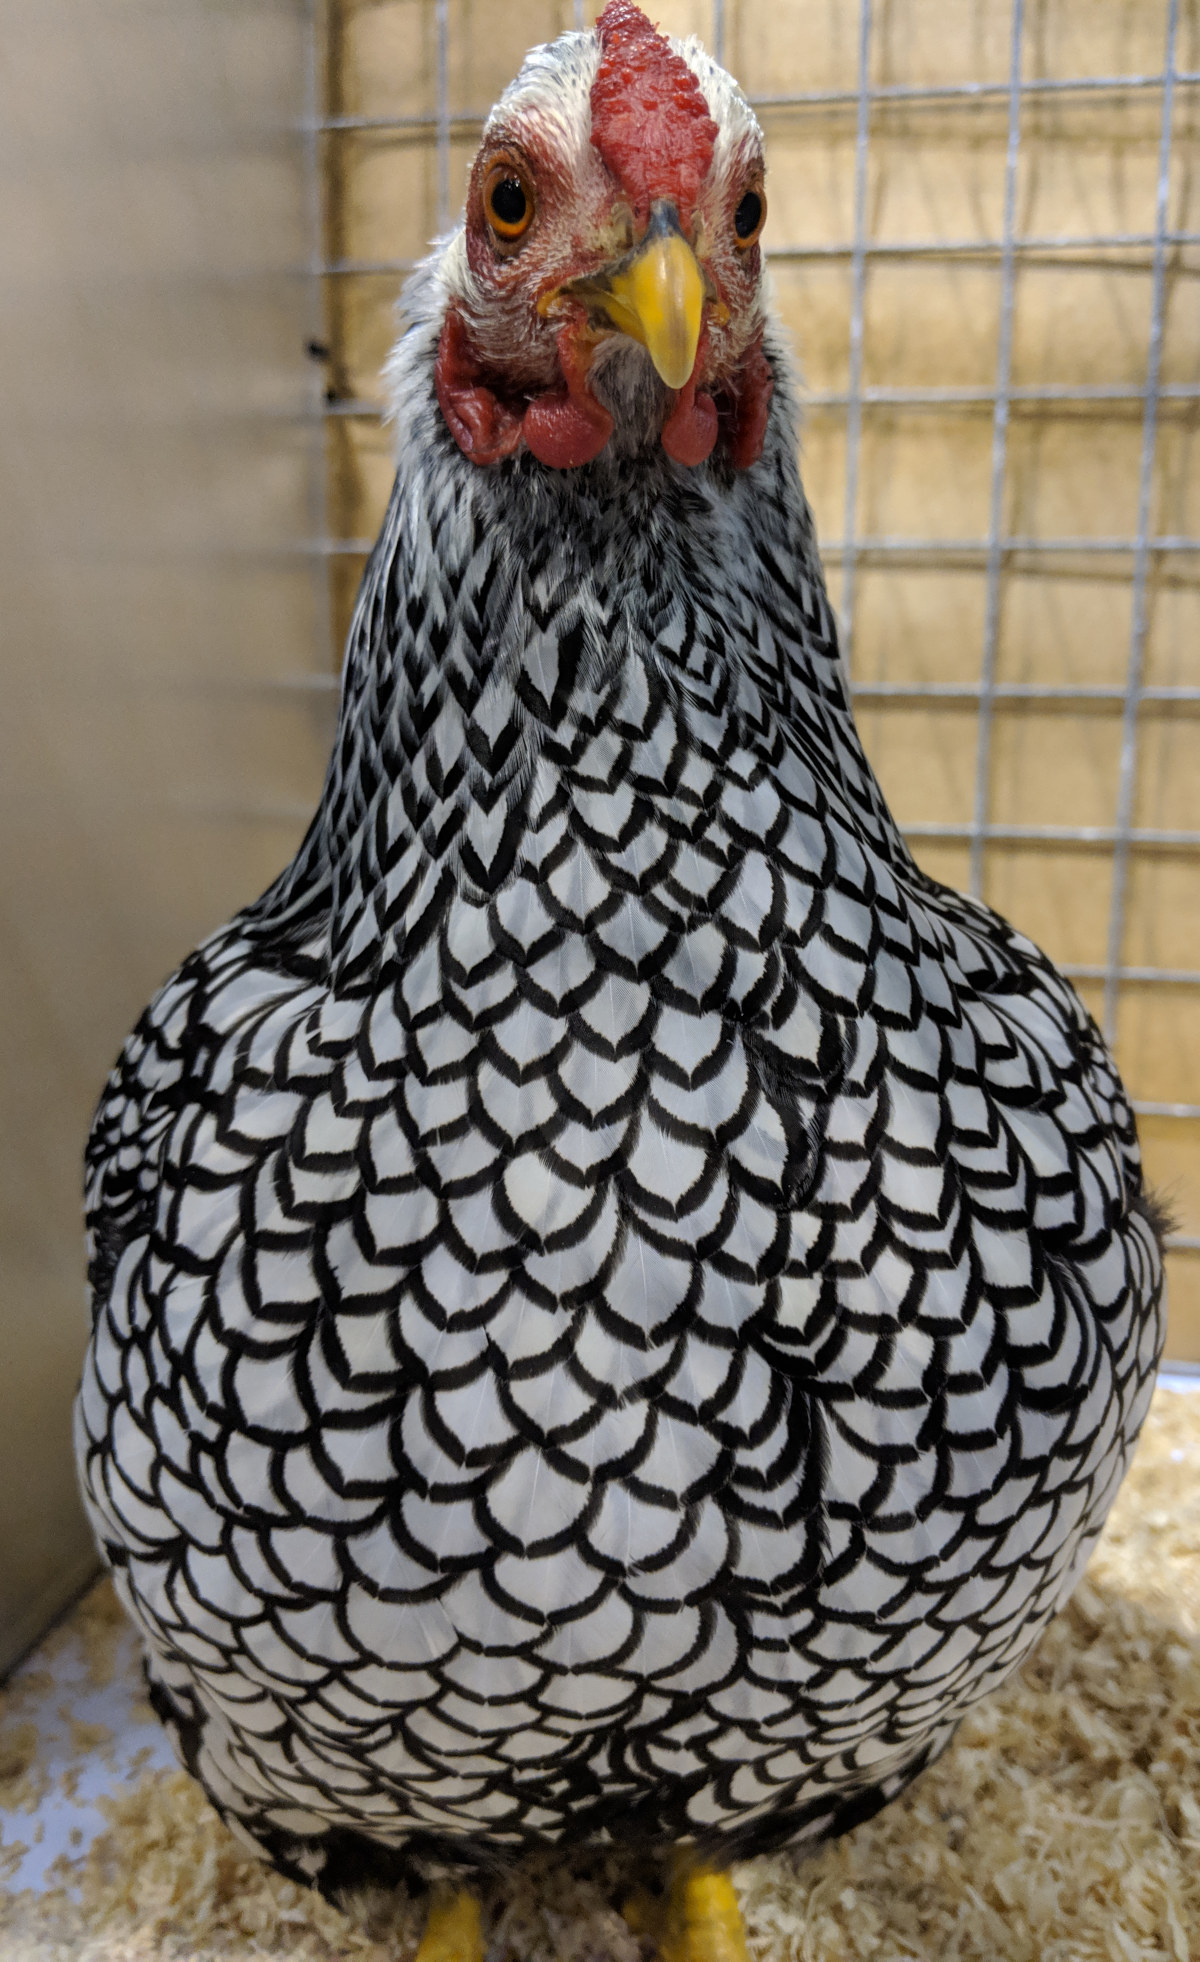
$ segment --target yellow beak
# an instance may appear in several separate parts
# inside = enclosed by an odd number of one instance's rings
[[[700,336],[706,291],[704,277],[692,249],[675,225],[653,221],[642,246],[622,268],[607,276],[595,296],[614,325],[646,347],[661,379],[670,389],[682,389],[691,377]]]

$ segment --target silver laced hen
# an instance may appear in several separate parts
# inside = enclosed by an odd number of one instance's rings
[[[391,368],[399,471],[352,623],[336,748],[318,813],[294,862],[266,894],[189,957],[141,1017],[102,1096],[87,1155],[95,1324],[78,1405],[78,1460],[96,1534],[146,1642],[155,1703],[221,1814],[283,1869],[333,1893],[365,1877],[470,1869],[536,1842],[690,1845],[709,1861],[840,1832],[894,1795],[945,1745],[963,1711],[1007,1676],[1072,1589],[1102,1525],[1146,1409],[1162,1333],[1160,1256],[1129,1103],[1093,1021],[1029,939],[915,868],[860,749],[798,466],[788,364],[761,294],[762,140],[744,98],[698,46],[660,37],[628,0],[612,0],[598,29],[535,51],[488,121],[461,224],[417,274]]]

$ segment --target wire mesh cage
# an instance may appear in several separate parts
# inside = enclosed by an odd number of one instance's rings
[[[864,740],[903,830],[926,871],[986,898],[1039,941],[1071,977],[1115,1048],[1136,1104],[1150,1176],[1180,1217],[1171,1245],[1172,1354],[1200,1358],[1200,542],[1194,457],[1200,413],[1200,235],[1194,159],[1200,61],[1196,4],[1157,0],[1097,9],[1085,0],[956,0],[935,7],[912,0],[675,0],[651,10],[670,32],[697,33],[742,82],[767,132],[771,216],[765,243],[779,309],[798,346],[805,378],[803,460]],[[505,9],[466,0],[331,0],[317,27],[324,99],[315,123],[328,339],[328,532],[316,545],[329,568],[331,624],[336,645],[391,481],[377,380],[404,275],[456,212],[484,114],[531,43],[591,22],[594,7],[526,0]]]

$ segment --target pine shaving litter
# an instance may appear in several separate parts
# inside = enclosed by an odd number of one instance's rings
[[[81,1753],[106,1751],[113,1744],[113,1734],[107,1725],[87,1722],[76,1718],[65,1711],[61,1713],[68,1725],[74,1748]]]
[[[1158,1391],[1134,1465],[1082,1585],[1015,1679],[965,1718],[953,1746],[899,1801],[849,1835],[801,1863],[783,1854],[735,1869],[754,1962],[1144,1962],[1143,1957],[1197,1962],[1200,1944],[1200,1396]],[[105,1809],[111,1825],[79,1859],[59,1861],[58,1886],[40,1895],[2,1891],[16,1848],[0,1849],[0,1956],[9,1962],[201,1962],[235,1956],[275,1962],[408,1962],[419,1934],[422,1908],[405,1897],[364,1899],[345,1915],[262,1867],[221,1825],[193,1781],[180,1771],[152,1773]],[[488,1962],[639,1962],[642,1950],[616,1911],[622,1875],[617,1855],[574,1870],[559,1857],[526,1858],[492,1897]],[[28,1731],[0,1701],[0,1807],[30,1810],[38,1790]],[[98,1681],[111,1666],[120,1610],[103,1582],[78,1610]]]
[[[33,1811],[51,1782],[35,1763],[39,1733],[33,1723],[12,1720],[10,1713],[10,1698],[0,1691],[0,1812]]]

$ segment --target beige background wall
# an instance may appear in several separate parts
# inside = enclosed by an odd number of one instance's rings
[[[304,10],[290,0],[5,0],[0,13],[0,1031],[0,1668],[33,1636],[95,1559],[75,1495],[67,1419],[85,1337],[79,1162],[90,1111],[126,1030],[158,983],[203,933],[262,888],[287,857],[321,782],[330,700],[323,598],[302,545],[320,531],[320,375],[303,351],[314,316],[303,116],[308,54]]]
[[[422,252],[438,217],[436,9],[430,0],[334,0],[328,37],[327,110],[343,124],[324,136],[334,410],[330,419],[331,521],[345,541],[372,536],[391,481],[389,443],[373,412],[404,261]],[[858,538],[927,541],[915,558],[868,550],[858,557],[851,670],[855,682],[973,684],[981,675],[987,555],[944,548],[988,535],[992,402],[931,407],[867,405],[863,414],[855,529]],[[768,141],[770,214],[766,235],[779,305],[799,351],[810,401],[803,438],[804,473],[838,595],[846,490],[846,404],[849,354],[852,271],[848,255],[788,257],[847,245],[853,228],[856,101],[760,110]],[[1022,236],[1143,236],[1153,230],[1162,91],[1154,87],[1025,99],[1015,229]],[[1002,235],[1008,104],[1004,94],[981,103],[877,104],[872,111],[866,235],[879,243],[986,242]],[[1020,255],[1014,286],[1012,381],[1017,388],[1051,383],[1143,386],[1151,318],[1151,251],[1143,244],[1071,252],[1051,247]],[[1002,279],[998,254],[923,257],[901,254],[869,261],[864,294],[863,384],[867,389],[991,389],[996,373]],[[1143,408],[1138,400],[1012,405],[1003,528],[1023,538],[1129,538],[1135,525]],[[1011,553],[1001,583],[995,678],[1003,683],[1124,685],[1130,650],[1131,555]],[[1000,702],[996,708],[987,814],[996,825],[1113,826],[1122,732],[1120,702]],[[978,724],[976,701],[860,701],[862,735],[902,825],[963,827],[972,819]],[[1112,892],[1112,845],[1002,842],[986,849],[984,894],[1064,963],[1095,968],[1105,961]],[[752,96],[857,88],[859,0],[725,0],[725,60]],[[890,86],[1008,82],[1012,12],[1002,0],[880,0],[874,11],[871,82]],[[574,24],[570,0],[449,0],[447,49],[450,205],[457,210],[481,115],[516,69],[526,46]],[[1024,77],[1162,75],[1167,14],[1163,0],[1035,0],[1025,11]],[[1117,1048],[1133,1095],[1144,1102],[1200,1105],[1200,986],[1126,981],[1120,989]],[[1200,851],[1143,847],[1132,853],[1122,965],[1200,972]],[[1200,706],[1147,702],[1140,713],[1133,823],[1141,829],[1200,832]],[[1200,561],[1195,550],[1153,560],[1144,674],[1149,685],[1200,688]],[[1195,540],[1200,532],[1197,399],[1165,399],[1157,445],[1151,530]],[[1200,1237],[1200,1121],[1147,1115],[1140,1120],[1150,1176],[1174,1203],[1184,1234]],[[1200,245],[1173,245],[1168,260],[1161,376],[1168,385],[1200,383]],[[1168,226],[1200,232],[1196,185],[1198,88],[1178,85]],[[1171,1353],[1200,1359],[1200,1252],[1171,1255]],[[967,842],[915,836],[920,861],[949,884],[967,884]],[[669,30],[712,36],[712,0],[657,0],[648,10]],[[1184,0],[1176,67],[1200,68],[1200,9]],[[363,560],[351,549],[337,563],[337,612],[344,619]],[[1099,1015],[1101,984],[1080,977],[1078,988]]]

